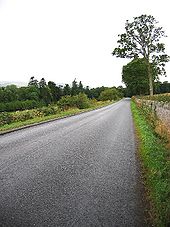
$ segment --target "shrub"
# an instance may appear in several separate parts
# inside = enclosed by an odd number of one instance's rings
[[[42,115],[46,116],[55,114],[59,111],[58,108],[52,106],[44,107],[46,106],[43,107],[38,109],[42,114]]]
[[[104,101],[111,100],[109,101],[116,100],[118,99],[120,94],[119,93],[117,89],[115,88],[108,88],[103,91],[101,93],[99,97],[99,100]]]
[[[81,109],[85,109],[89,107],[90,105],[89,99],[88,98],[86,94],[82,93],[81,93],[78,95],[77,96],[76,104],[77,108]]]
[[[160,102],[169,103],[170,103],[170,94],[169,93],[163,94],[162,94],[150,96],[142,96],[137,98],[141,98],[145,100],[151,100]]]
[[[3,124],[8,124],[12,122],[12,115],[11,114],[6,112],[2,112],[1,114],[0,112],[0,126],[5,125]]]
[[[71,107],[76,107],[80,109],[84,109],[89,107],[90,105],[89,99],[88,98],[86,94],[82,93],[78,94],[80,95],[72,96],[65,96],[60,99],[58,103],[58,106],[63,110],[65,110]]]
[[[70,106],[71,108],[71,96],[64,96],[58,101],[58,105],[60,109],[61,107],[61,110],[65,110],[69,108]]]
[[[20,101],[19,100],[15,101],[6,103],[0,103],[0,112],[5,112],[3,111],[10,112],[19,110],[23,110],[36,108],[42,106],[42,103],[39,102],[34,100],[30,100]]]
[[[6,105],[4,103],[0,103],[0,112],[5,112],[6,110]]]
[[[32,119],[34,117],[31,111],[27,110],[19,112],[17,112],[14,116],[13,121],[26,121],[24,120]]]

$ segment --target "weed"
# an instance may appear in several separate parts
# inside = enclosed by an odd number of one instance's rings
[[[148,190],[149,194],[150,201],[152,204],[150,212],[152,220],[154,226],[167,226],[170,222],[170,181],[169,183],[170,175],[170,164],[168,155],[168,151],[165,146],[165,140],[160,140],[144,116],[142,111],[137,106],[134,102],[131,102],[131,107],[134,119],[135,124],[138,134],[140,143],[139,148],[140,155],[142,164],[144,169],[144,174],[145,184]]]

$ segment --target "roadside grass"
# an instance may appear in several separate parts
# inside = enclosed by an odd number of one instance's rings
[[[143,170],[144,182],[147,194],[147,199],[150,205],[148,213],[150,217],[149,217],[154,226],[159,226],[161,227],[170,225],[170,159],[169,152],[166,147],[165,141],[161,139],[154,131],[140,111],[134,102],[131,102],[131,108],[133,116],[138,138],[139,145],[138,150],[142,168]]]
[[[115,102],[111,101],[100,101],[95,103],[88,108],[84,109],[72,108],[70,108],[67,110],[62,111],[56,114],[46,116],[36,117],[32,119],[30,119],[23,121],[15,122],[8,124],[7,124],[0,126],[0,134],[4,132],[19,128],[26,126],[31,125],[42,122],[44,122],[61,118],[68,116],[71,116],[80,113],[89,111],[94,110],[98,108],[100,108],[111,104]]]

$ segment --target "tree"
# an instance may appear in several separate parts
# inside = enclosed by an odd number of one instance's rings
[[[40,92],[38,88],[39,87],[33,86],[30,86],[26,87],[22,87],[18,88],[18,100],[23,101],[28,100],[32,100],[39,101]]]
[[[48,87],[44,78],[42,78],[39,83],[40,94],[40,98],[43,100],[46,105],[49,105],[47,104],[51,103],[52,99],[52,95],[49,87]]]
[[[126,97],[126,88],[125,88],[122,86],[118,86],[117,89],[119,93],[119,95],[121,98]]]
[[[83,85],[81,81],[80,80],[78,87],[78,89],[79,93],[83,93],[84,91]]]
[[[118,90],[114,87],[112,88],[108,88],[101,92],[100,96],[99,97],[100,100],[105,101],[109,100],[112,101],[113,100],[117,100],[119,98],[119,94]]]
[[[86,86],[84,90],[84,92],[87,96],[88,98],[92,98],[90,88],[89,90],[89,86]]]
[[[65,84],[64,88],[63,89],[63,94],[64,96],[71,95],[71,89],[69,85],[70,84]]]
[[[164,81],[161,86],[161,93],[170,93],[170,83],[167,82],[169,81]]]
[[[161,92],[161,94],[164,93],[170,93],[170,83],[168,81],[164,81],[162,84],[160,81],[158,81],[155,83],[155,87],[154,88],[156,93],[160,94]]]
[[[38,80],[34,78],[36,77],[32,76],[30,79],[29,84],[28,82],[28,86],[33,86],[38,87]]]
[[[63,91],[62,87],[63,89],[62,85],[58,85],[60,86],[56,86],[56,99],[57,101],[60,100],[61,96],[62,98],[63,92]]]
[[[147,66],[146,62],[144,58],[136,58],[131,61],[131,62],[124,66],[123,65],[122,76],[122,80],[125,84],[127,88],[127,92],[128,96],[139,95],[143,95],[148,93],[148,87],[149,89],[148,81],[148,77],[146,77],[147,71]]]
[[[52,97],[53,102],[57,101],[58,99],[58,95],[57,88],[56,84],[52,81],[49,81],[48,84],[48,86],[50,90]]]
[[[159,42],[162,37],[166,37],[165,33],[162,28],[157,26],[157,22],[153,16],[149,15],[142,15],[138,17],[135,17],[133,22],[126,21],[125,28],[126,32],[120,35],[117,35],[121,38],[116,42],[120,45],[111,53],[117,57],[126,58],[144,57],[147,65],[147,73],[149,81],[149,85],[150,95],[153,95],[153,77],[151,71],[151,64],[154,65],[157,73],[157,75],[166,75],[165,66],[165,62],[169,62],[169,56],[165,52],[165,45]]]
[[[97,99],[98,100],[101,93],[103,91],[108,88],[105,87],[103,86],[101,87],[99,87],[90,89],[88,97],[92,99],[93,98]]]
[[[18,90],[17,86],[12,84],[13,85],[7,85],[4,90],[4,98],[3,102],[10,102],[14,101],[18,99]]]
[[[73,96],[78,94],[79,92],[78,85],[77,84],[76,77],[72,83],[71,94]]]

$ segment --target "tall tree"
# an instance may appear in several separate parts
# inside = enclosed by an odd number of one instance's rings
[[[30,79],[29,84],[28,82],[28,86],[33,86],[38,87],[38,80],[34,78],[36,77],[32,76]]]
[[[50,90],[52,97],[53,102],[55,102],[57,99],[57,92],[56,85],[53,81],[49,81],[48,84],[48,86]]]
[[[165,33],[161,27],[157,26],[157,22],[158,23],[154,17],[150,15],[142,15],[138,17],[134,17],[133,22],[126,21],[125,28],[125,33],[118,35],[121,38],[116,42],[119,44],[117,48],[115,48],[112,54],[118,57],[125,58],[129,58],[142,57],[145,59],[147,66],[147,72],[149,81],[149,85],[150,95],[153,95],[153,78],[151,70],[151,65],[150,63],[154,64],[158,75],[166,75],[165,66],[165,62],[169,62],[169,56],[165,52],[165,47],[164,43],[161,43],[160,40],[162,37],[166,37]]]
[[[56,87],[56,99],[57,101],[60,100],[61,96],[62,98],[63,92],[63,86],[61,85],[57,86]]]
[[[78,94],[79,93],[78,89],[79,91],[78,87],[78,83],[77,85],[76,77],[72,83],[71,94],[73,96]]]
[[[69,85],[70,84],[65,84],[64,88],[63,89],[63,94],[64,96],[71,95],[71,89]]]
[[[78,89],[79,93],[83,93],[84,91],[83,85],[81,81],[80,80],[78,87]]]
[[[52,95],[49,87],[48,87],[44,78],[42,78],[39,83],[40,95],[41,99],[43,100],[46,105],[49,105],[47,104],[51,103],[52,99]]]

